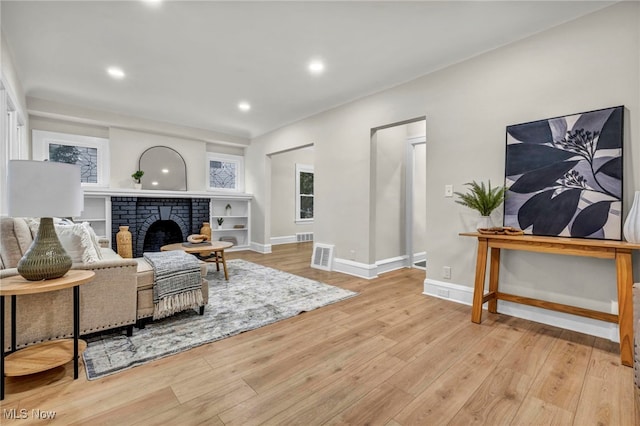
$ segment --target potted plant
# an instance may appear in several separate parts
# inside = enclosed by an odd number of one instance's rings
[[[464,185],[471,187],[467,193],[455,192],[459,199],[455,202],[478,211],[481,216],[478,224],[478,228],[491,228],[490,214],[505,200],[507,187],[503,186],[492,187],[489,179],[488,185],[485,185],[483,181],[479,184],[473,181]]]
[[[230,216],[232,211],[232,208],[230,204],[227,204],[225,208],[226,214],[228,216]]]
[[[141,189],[142,185],[141,184],[141,178],[144,174],[144,171],[140,170],[138,170],[131,175],[131,176],[135,181],[136,182],[134,185],[136,189]]]
[[[222,229],[222,225],[224,221],[224,218],[220,217],[218,219],[217,217],[217,221],[219,228],[217,229]]]

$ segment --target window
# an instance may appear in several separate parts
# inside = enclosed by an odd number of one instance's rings
[[[35,160],[45,160],[79,165],[81,169],[81,182],[83,186],[109,186],[109,145],[107,139],[92,137],[33,130],[33,151]]]
[[[207,174],[208,190],[215,191],[223,191],[244,192],[244,159],[242,156],[208,153],[207,156]]]
[[[296,164],[296,222],[312,222],[314,218],[314,170],[313,166],[309,165]]]

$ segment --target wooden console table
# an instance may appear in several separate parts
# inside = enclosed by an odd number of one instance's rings
[[[74,360],[74,381],[78,376],[78,354],[86,348],[86,342],[78,340],[79,332],[80,313],[79,304],[79,286],[93,280],[96,272],[85,270],[70,270],[62,277],[50,280],[36,281],[28,281],[19,275],[0,279],[0,341],[3,345],[0,349],[0,400],[4,399],[5,376],[20,376],[40,372],[66,364],[70,360]],[[16,351],[16,295],[22,295],[42,293],[60,290],[73,286],[73,317],[74,321],[73,339],[63,339],[45,342],[30,346]],[[11,353],[5,357],[4,329],[5,309],[5,296],[11,296]]]
[[[640,250],[640,244],[617,241],[524,235],[518,236],[496,235],[488,235],[476,233],[462,233],[459,235],[478,238],[478,244],[472,313],[471,318],[474,323],[480,323],[482,318],[482,305],[488,301],[488,312],[497,313],[497,300],[508,301],[619,324],[620,348],[621,364],[633,367],[633,308],[632,287],[633,283],[632,250]],[[615,260],[617,273],[618,315],[520,296],[500,292],[498,288],[499,281],[500,249],[520,250],[535,252],[591,257]],[[485,295],[484,291],[487,257],[487,250],[491,249],[489,281],[489,291]]]

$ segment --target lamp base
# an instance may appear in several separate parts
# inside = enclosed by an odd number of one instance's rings
[[[18,263],[17,268],[19,274],[26,279],[30,281],[37,281],[58,278],[63,276],[72,266],[72,260],[61,245],[53,224],[53,218],[41,218],[38,233],[32,244],[25,254]]]

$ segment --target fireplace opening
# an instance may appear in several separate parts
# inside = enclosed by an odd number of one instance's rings
[[[174,220],[158,220],[149,227],[144,239],[143,252],[159,252],[161,247],[165,245],[182,242],[183,240],[183,236],[179,226]]]

